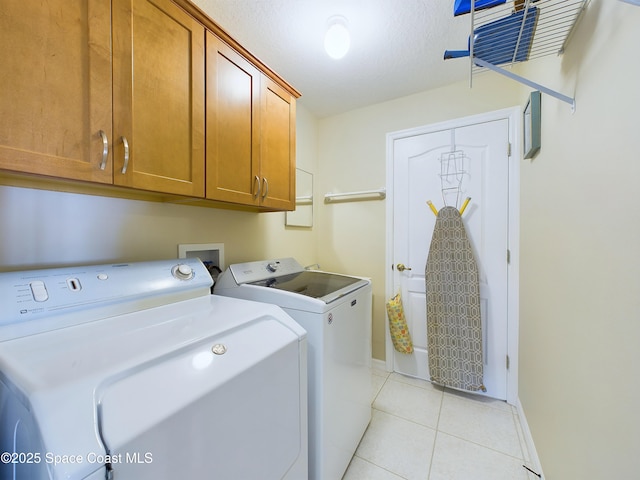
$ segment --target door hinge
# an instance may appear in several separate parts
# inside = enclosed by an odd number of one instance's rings
[[[509,158],[512,154],[511,151],[512,153],[511,147],[511,143],[509,142],[507,146],[507,155]]]
[[[510,367],[510,359],[508,355],[506,355],[506,369],[508,370]]]
[[[511,257],[510,251],[511,250],[507,249],[507,257],[506,255],[507,260],[507,264],[510,264],[510,255]]]

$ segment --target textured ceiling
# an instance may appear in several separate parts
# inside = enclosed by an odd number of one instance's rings
[[[444,49],[465,49],[470,28],[469,15],[453,18],[453,0],[192,0],[235,39],[302,93],[299,103],[319,117],[330,116],[364,106],[408,95],[466,79],[469,75],[469,61],[464,59],[443,61]],[[342,60],[332,60],[323,50],[324,34],[329,16],[342,15],[348,19],[351,36],[351,49]]]

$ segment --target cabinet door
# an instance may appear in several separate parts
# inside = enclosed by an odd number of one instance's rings
[[[112,141],[111,126],[111,13],[109,1],[100,0],[51,0],[45,1],[3,0],[0,9],[0,50],[2,54],[0,76],[0,168],[16,171],[80,180],[108,183],[112,181],[111,153],[104,155],[103,137],[108,143]]]
[[[261,185],[259,166],[260,149],[258,124],[260,109],[260,74],[257,69],[235,51],[211,33],[207,31],[207,62],[206,109],[207,115],[206,156],[207,160],[206,177],[206,198],[248,205],[258,204]]]
[[[260,168],[262,181],[261,206],[284,210],[293,210],[295,206],[295,100],[288,92],[266,77],[263,77],[261,120],[261,161]]]
[[[114,183],[135,188],[198,197],[204,197],[204,27],[170,0],[113,0],[114,121]]]

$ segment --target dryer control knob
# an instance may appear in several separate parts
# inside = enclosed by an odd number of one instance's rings
[[[269,272],[276,272],[279,266],[279,262],[270,262],[272,263],[268,263],[266,267]]]
[[[191,279],[194,275],[193,269],[188,265],[184,264],[180,264],[173,267],[172,272],[173,276],[178,279],[183,280],[187,280]]]

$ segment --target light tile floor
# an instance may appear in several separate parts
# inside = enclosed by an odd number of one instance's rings
[[[538,478],[523,468],[523,464],[530,465],[529,456],[515,408],[505,402],[435,386],[429,382],[373,369],[373,404],[372,419],[342,480],[530,480]]]

